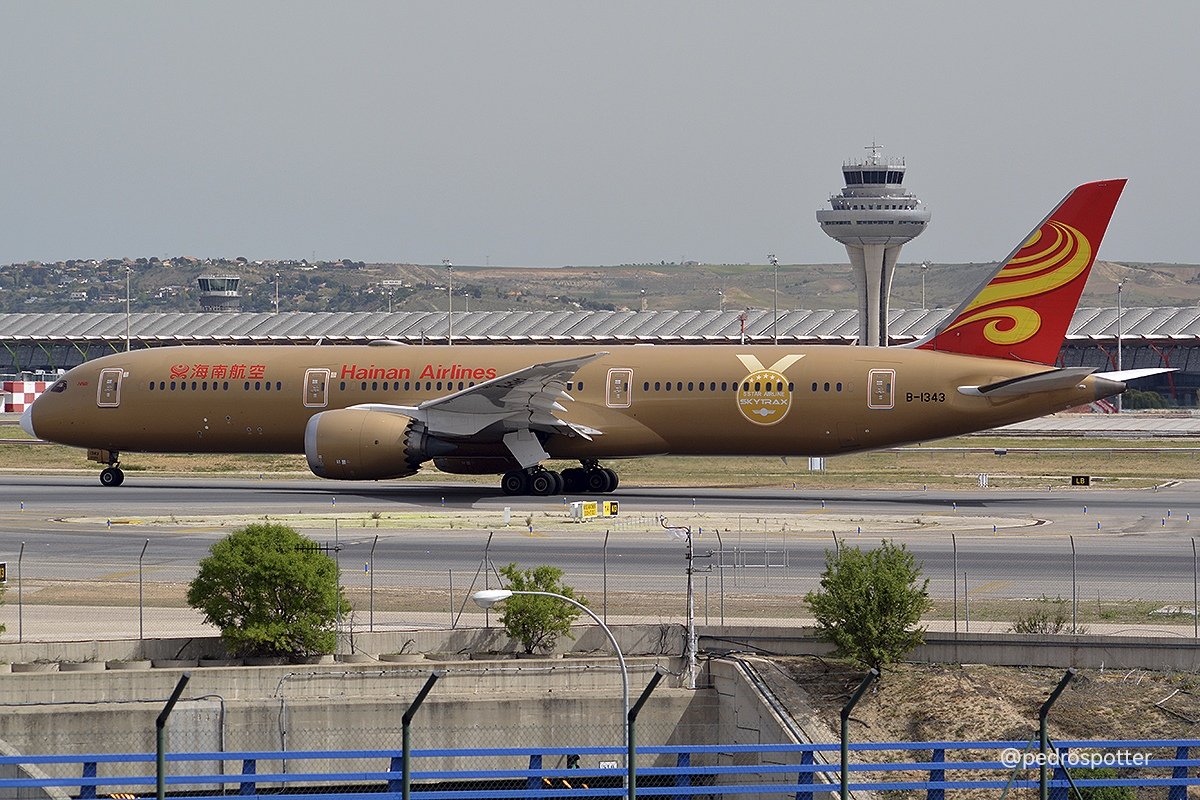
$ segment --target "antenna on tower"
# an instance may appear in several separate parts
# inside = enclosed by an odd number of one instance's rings
[[[883,146],[876,143],[873,138],[873,144],[864,148],[870,151],[870,164],[879,164],[879,150],[883,149]]]

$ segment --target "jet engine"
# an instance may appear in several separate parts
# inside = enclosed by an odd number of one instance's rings
[[[321,478],[352,480],[373,480],[405,477],[416,473],[421,463],[431,457],[426,451],[427,438],[422,427],[405,415],[359,409],[338,409],[318,413],[308,420],[305,432],[305,455],[311,471]]]

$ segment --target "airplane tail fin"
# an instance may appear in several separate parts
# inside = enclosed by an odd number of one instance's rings
[[[1048,364],[1055,363],[1102,239],[1126,180],[1118,179],[1084,184],[1071,191],[975,294],[916,348]]]

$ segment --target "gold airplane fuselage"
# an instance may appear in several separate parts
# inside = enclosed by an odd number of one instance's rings
[[[1047,366],[914,349],[843,346],[745,346],[731,345],[576,347],[550,346],[210,346],[155,348],[105,356],[68,371],[57,390],[43,395],[34,406],[31,422],[39,437],[65,444],[117,452],[304,453],[306,424],[315,413],[362,404],[418,405],[537,363],[604,352],[573,375],[559,418],[599,435],[546,435],[544,448],[553,458],[592,459],[662,454],[729,456],[784,456],[827,455],[935,439],[1038,417],[1099,399],[1124,388],[1115,382],[1088,376],[1069,388],[1014,396],[986,397],[959,390],[1047,371]],[[461,458],[502,456],[505,450],[496,435],[455,441],[451,454]]]

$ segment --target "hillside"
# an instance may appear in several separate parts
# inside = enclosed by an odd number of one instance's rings
[[[367,264],[349,261],[316,263],[152,258],[148,259],[15,264],[0,267],[0,312],[123,312],[127,273],[134,311],[199,311],[196,277],[205,273],[241,276],[242,311],[272,311],[278,272],[281,311],[388,311],[444,311],[447,306],[447,272],[444,267],[401,264]],[[454,266],[455,310],[640,309],[693,309],[771,308],[774,274],[769,265],[665,264],[546,268]],[[1122,298],[1126,306],[1200,305],[1200,265],[1096,263],[1082,301],[1085,306],[1115,306],[1116,281],[1126,280]],[[856,290],[849,264],[779,265],[779,308],[852,308],[856,303]],[[978,264],[930,264],[924,278],[926,308],[957,306],[990,272],[994,265]],[[900,264],[892,288],[892,308],[919,308],[922,304],[922,271],[919,264]]]

